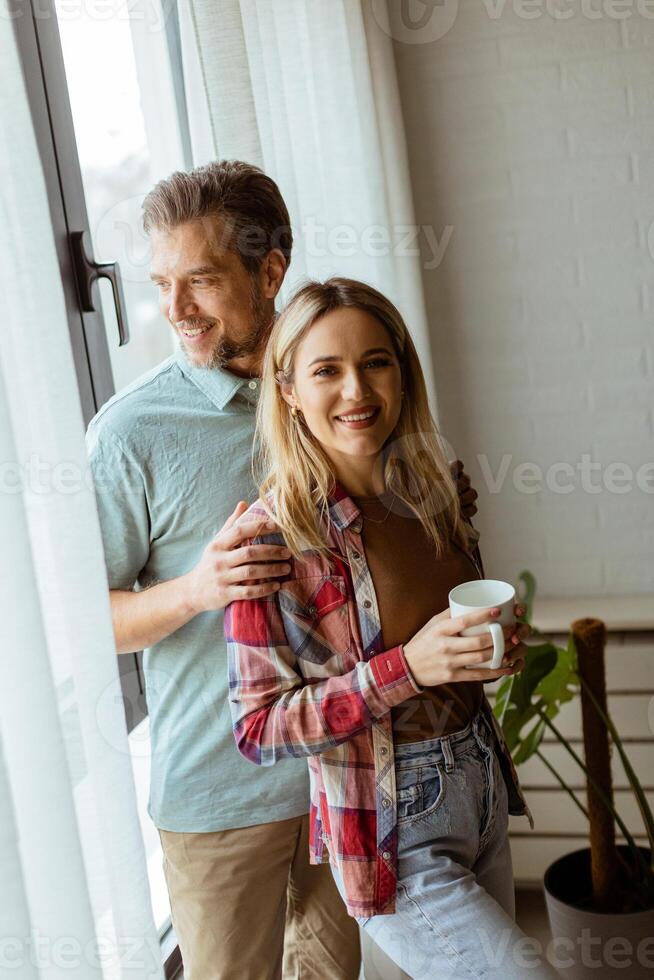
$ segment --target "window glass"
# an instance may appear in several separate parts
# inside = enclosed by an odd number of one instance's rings
[[[172,332],[158,313],[156,291],[150,282],[148,243],[140,227],[141,202],[156,181],[185,166],[164,19],[152,2],[143,10],[128,4],[71,4],[65,0],[56,0],[57,14],[95,260],[101,262],[119,261],[132,340],[120,349],[110,283],[101,280],[99,284],[116,390],[170,355],[173,349]]]

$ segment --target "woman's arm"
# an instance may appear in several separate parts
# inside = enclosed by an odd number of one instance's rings
[[[315,755],[337,746],[369,727],[392,708],[421,691],[413,679],[400,645],[374,656],[368,661],[359,663],[348,673],[313,682],[306,682],[296,668],[297,660],[289,646],[276,594],[261,599],[241,600],[230,603],[225,612],[224,627],[228,653],[230,707],[237,747],[243,756],[257,765],[271,765],[282,758]]]

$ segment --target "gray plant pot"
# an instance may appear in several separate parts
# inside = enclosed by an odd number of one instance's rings
[[[606,914],[589,911],[577,906],[591,890],[590,865],[590,848],[585,848],[566,855],[554,862],[545,872],[544,885],[547,910],[553,941],[554,964],[564,980],[613,980],[617,977],[633,980],[651,980],[654,975],[654,909],[630,913]],[[617,849],[626,856],[630,854],[625,844]],[[649,849],[639,849],[649,860]]]

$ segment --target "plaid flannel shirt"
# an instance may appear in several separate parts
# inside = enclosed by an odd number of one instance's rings
[[[384,651],[376,597],[361,538],[362,521],[360,510],[338,484],[330,500],[328,533],[333,562],[307,550],[300,561],[291,560],[291,571],[276,592],[266,598],[234,601],[225,610],[224,629],[228,652],[230,704],[237,749],[254,764],[271,765],[283,757],[307,756],[310,774],[310,863],[335,861],[343,880],[349,914],[363,917],[394,912],[397,875],[397,826],[392,707],[419,693],[400,645]],[[497,736],[500,763],[509,794],[509,812],[533,819],[521,790],[509,750],[485,695],[481,707]],[[268,516],[258,501],[238,521]],[[268,533],[251,540],[257,543],[284,543],[281,534]]]

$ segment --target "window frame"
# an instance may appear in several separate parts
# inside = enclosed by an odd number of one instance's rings
[[[97,283],[93,286],[96,311],[88,312],[83,310],[71,246],[71,234],[83,232],[87,250],[91,250],[91,238],[56,12],[53,0],[39,0],[35,10],[34,1],[8,0],[47,193],[83,419],[85,426],[115,391],[109,348]],[[128,733],[147,716],[141,653],[118,655],[118,666]]]

